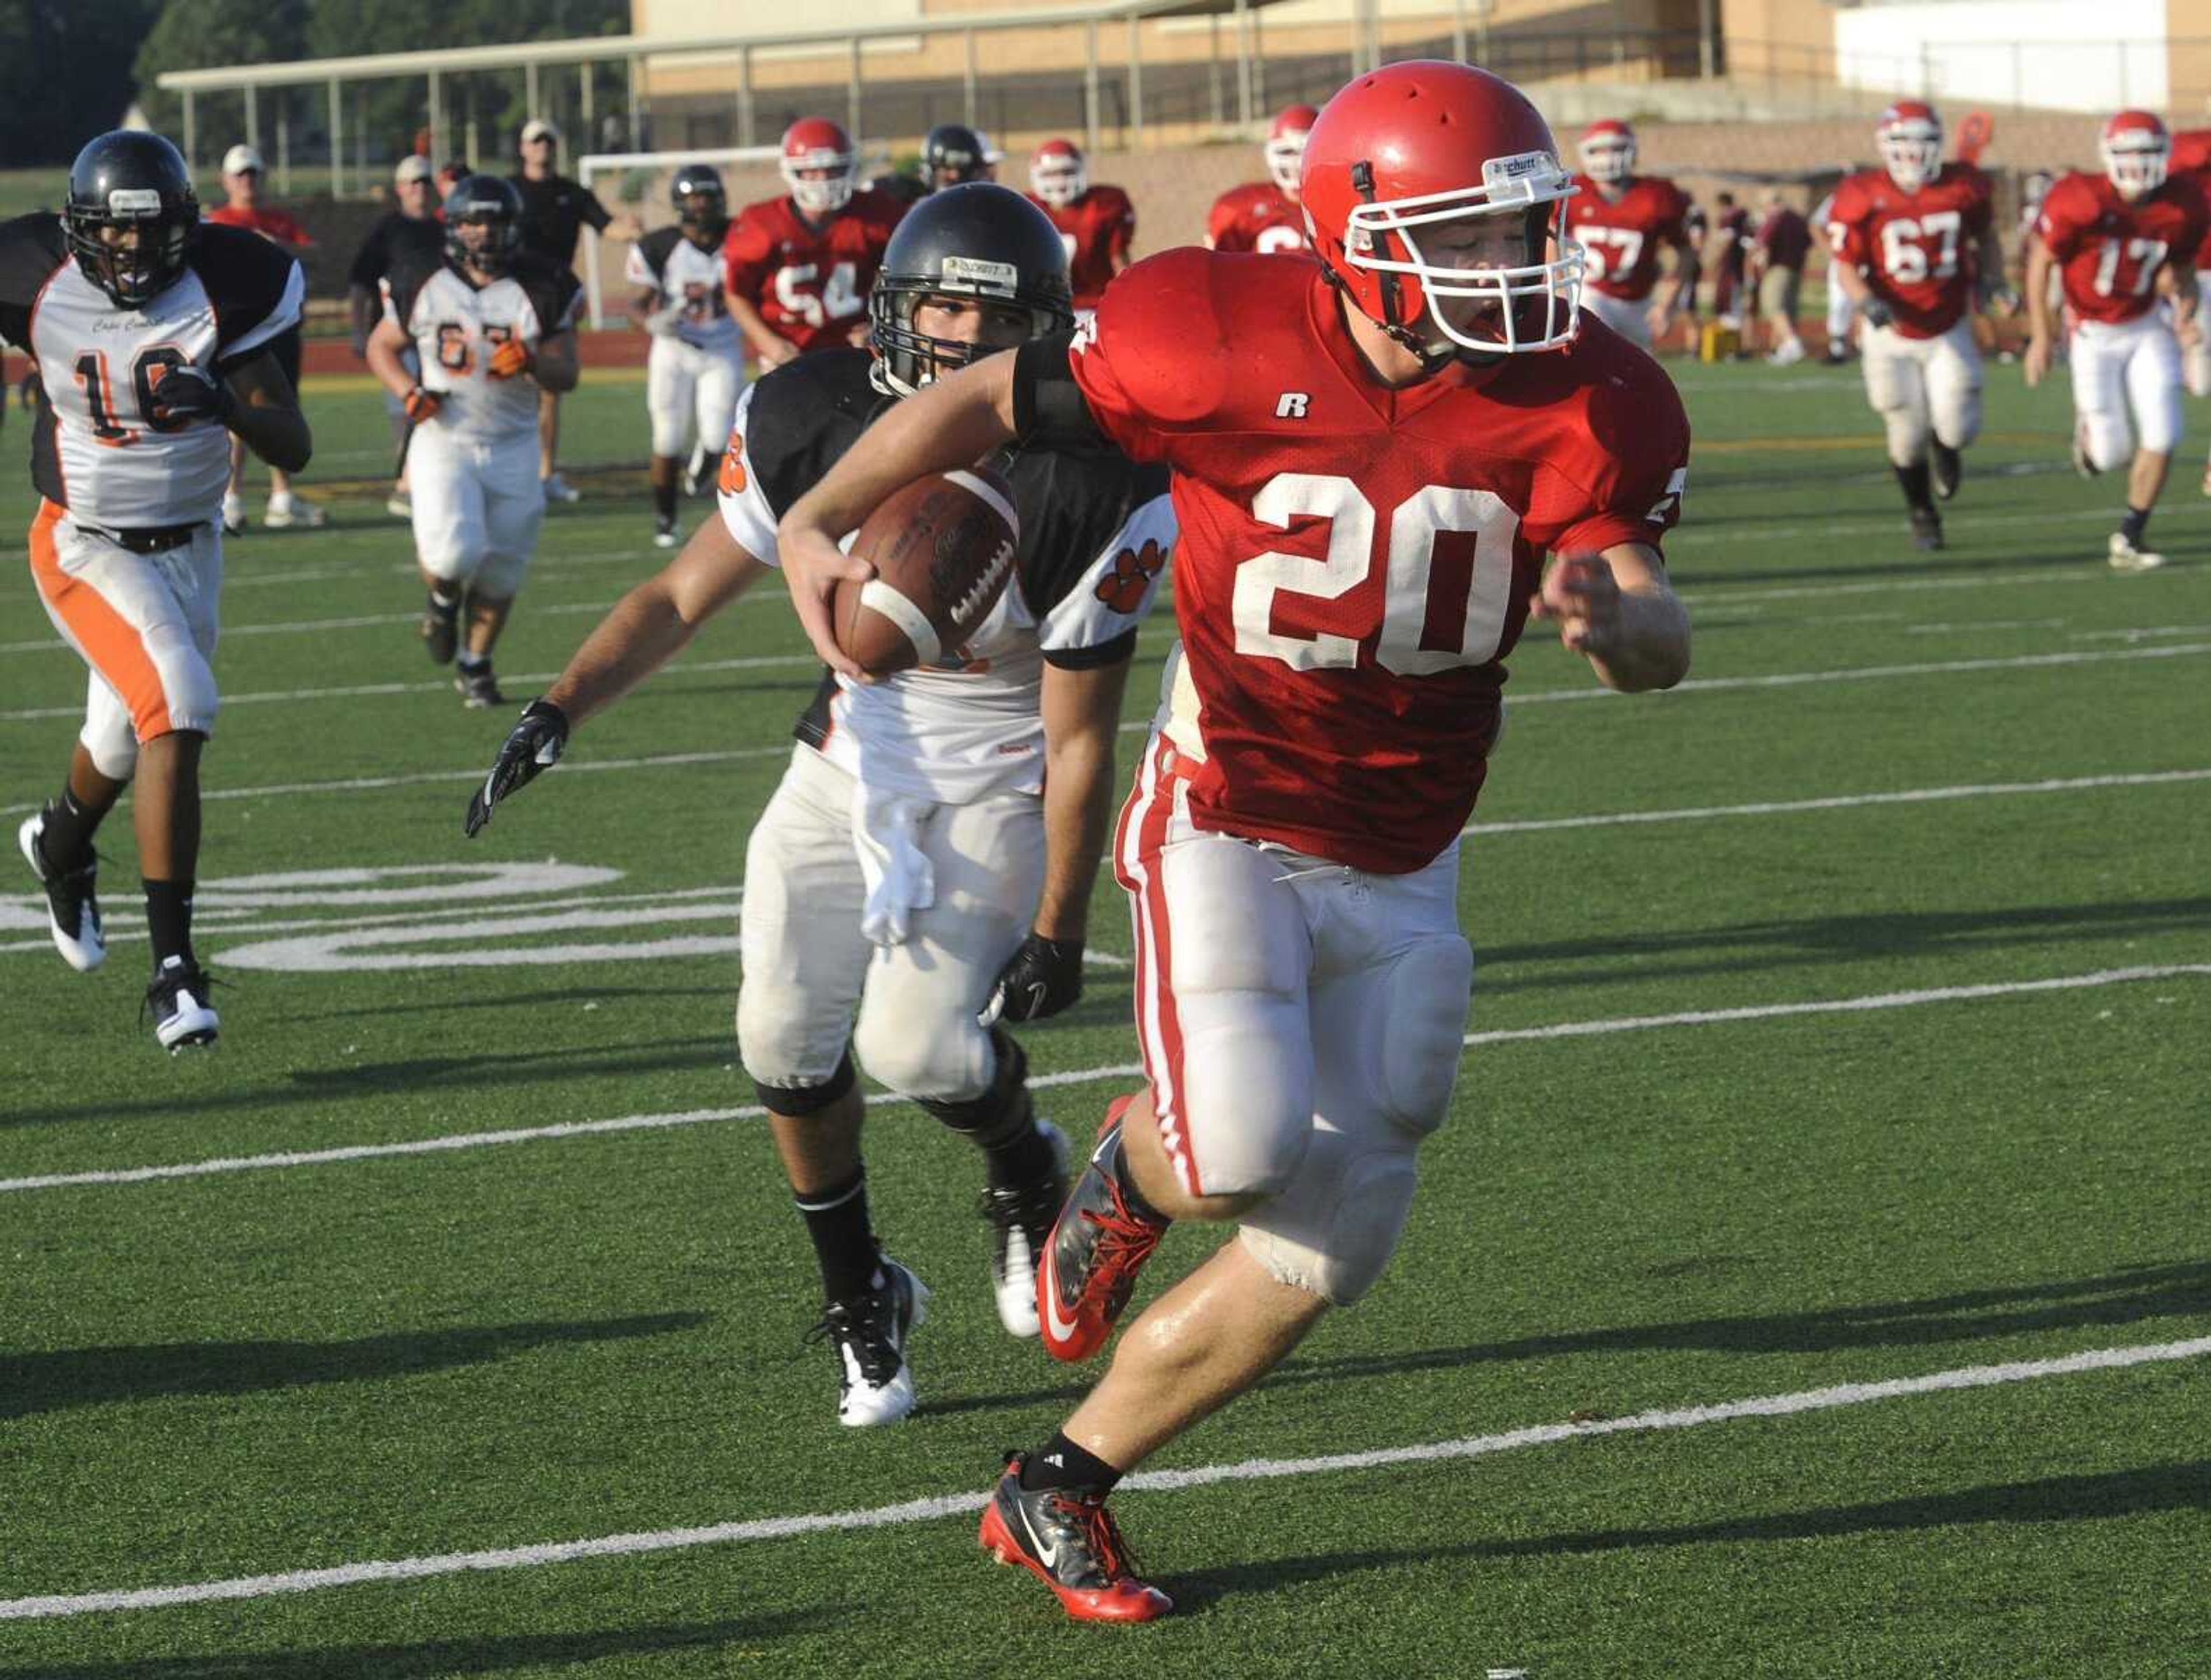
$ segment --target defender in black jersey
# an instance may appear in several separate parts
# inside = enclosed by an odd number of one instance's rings
[[[866,1210],[855,1064],[976,1141],[986,1155],[993,1277],[1002,1322],[1016,1336],[1037,1334],[1033,1262],[1065,1192],[1064,1143],[1032,1110],[1022,1052],[1004,1024],[1056,1014],[1079,997],[1087,904],[1112,804],[1114,738],[1136,635],[1176,534],[1165,473],[1101,449],[1017,454],[1008,465],[1021,520],[1016,577],[974,638],[940,664],[864,686],[827,677],[799,725],[791,768],[751,835],[746,864],[738,1038],[820,1260],[827,1305],[821,1328],[839,1356],[839,1422],[857,1427],[903,1418],[915,1404],[906,1341],[928,1297],[910,1271],[880,1252]],[[747,391],[720,466],[720,512],[661,574],[632,591],[597,629],[545,697],[527,708],[469,810],[472,834],[503,798],[558,759],[571,727],[639,682],[775,564],[777,519],[886,408],[942,371],[1068,324],[1072,312],[1063,246],[1045,215],[1011,189],[976,182],[930,195],[900,223],[871,301],[871,348],[819,352],[772,372]]]
[[[89,971],[105,960],[92,837],[127,785],[136,780],[133,812],[155,971],[147,995],[158,1044],[173,1051],[214,1041],[219,1023],[190,938],[190,915],[200,831],[198,762],[219,703],[212,669],[221,569],[220,519],[233,433],[270,465],[296,473],[308,461],[312,441],[281,357],[295,345],[305,283],[296,260],[250,230],[204,224],[182,156],[159,135],[118,130],[88,143],[72,165],[64,215],[39,212],[0,223],[0,336],[30,353],[39,376],[30,471],[41,502],[28,539],[31,569],[49,616],[93,670],[86,716],[63,791],[19,828],[19,846],[46,890],[54,943],[73,967]]]

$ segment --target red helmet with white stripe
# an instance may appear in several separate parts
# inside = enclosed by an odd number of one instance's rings
[[[1300,103],[1287,107],[1274,118],[1263,149],[1269,173],[1279,190],[1293,198],[1299,195],[1300,170],[1310,132],[1319,114],[1316,107]]]
[[[1302,176],[1305,216],[1318,256],[1353,305],[1399,342],[1429,358],[1462,350],[1510,355],[1562,348],[1577,334],[1583,249],[1565,235],[1564,203],[1575,191],[1544,118],[1512,84],[1475,67],[1447,61],[1405,61],[1384,66],[1351,82],[1324,106],[1308,139]],[[1511,261],[1477,261],[1469,247],[1469,224],[1505,227],[1516,240]]]
[[[1087,164],[1080,149],[1065,137],[1056,137],[1042,143],[1033,154],[1029,167],[1032,191],[1045,203],[1058,208],[1071,204],[1087,190]]]
[[[779,167],[783,179],[801,209],[813,215],[841,211],[852,197],[857,179],[857,156],[851,139],[840,124],[822,118],[803,118],[792,124],[783,135]]]
[[[2099,147],[2107,177],[2124,198],[2135,199],[2154,191],[2166,179],[2171,154],[2171,139],[2162,121],[2153,113],[2140,110],[2124,110],[2111,117],[2104,127]]]
[[[1876,127],[1876,146],[1892,180],[1902,191],[1916,192],[1940,172],[1942,130],[1940,119],[1932,106],[1923,101],[1905,100],[1893,104],[1883,113]]]
[[[1636,140],[1631,125],[1624,120],[1607,118],[1590,123],[1578,141],[1578,155],[1583,170],[1592,180],[1611,185],[1626,181],[1633,176],[1638,155]]]

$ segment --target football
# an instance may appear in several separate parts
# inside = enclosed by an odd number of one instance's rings
[[[875,510],[855,537],[851,552],[873,564],[876,575],[863,582],[839,582],[833,605],[837,645],[864,670],[876,677],[938,663],[978,630],[1003,591],[1014,569],[1019,528],[1011,487],[1000,474],[980,466],[925,477],[899,490]]]

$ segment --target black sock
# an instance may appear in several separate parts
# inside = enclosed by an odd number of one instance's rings
[[[849,1180],[813,1192],[793,1196],[816,1251],[827,1301],[833,1302],[863,1294],[876,1284],[879,1252],[870,1228],[863,1168],[856,1169]]]
[[[1065,1489],[1098,1496],[1110,1493],[1124,1473],[1077,1445],[1061,1431],[1043,1447],[1024,1458],[1018,1484],[1025,1489]]]
[[[1113,1154],[1106,1164],[1130,1211],[1146,1222],[1162,1228],[1172,1223],[1172,1218],[1159,1210],[1143,1196],[1129,1166],[1124,1137],[1117,1139]]]
[[[457,615],[461,602],[458,591],[449,596],[442,594],[433,587],[428,591],[427,604],[430,611],[440,617],[450,619]]]
[[[159,968],[168,957],[177,956],[195,966],[190,936],[190,928],[193,882],[143,880],[154,967]]]
[[[1909,507],[1916,512],[1932,509],[1931,470],[1929,461],[1923,457],[1907,466],[1893,466],[1893,470]]]
[[[675,514],[678,488],[672,476],[666,483],[654,482],[651,488],[652,498],[657,515],[664,521],[672,522]]]
[[[2139,508],[2129,506],[2120,526],[2120,533],[2130,546],[2138,546],[2143,540],[2152,510],[2148,508]]]
[[[48,866],[64,873],[93,861],[92,837],[101,818],[87,811],[65,785],[59,797],[46,804],[38,846]]]
[[[478,652],[462,648],[457,654],[457,664],[462,670],[472,671],[480,670],[488,667],[490,661],[488,652]]]
[[[1051,1176],[1057,1161],[1050,1141],[1036,1123],[1032,1112],[1022,1124],[1001,1138],[982,1142],[989,1183],[999,1187],[1015,1187],[1035,1184]]]

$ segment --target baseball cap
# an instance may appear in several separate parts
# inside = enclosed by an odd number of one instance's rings
[[[403,185],[415,181],[432,179],[433,175],[433,167],[427,159],[417,154],[410,154],[399,161],[395,172],[395,184]]]
[[[540,139],[548,139],[557,143],[560,137],[559,130],[552,123],[541,118],[533,118],[524,124],[520,136],[521,142],[526,144]]]
[[[225,154],[221,167],[222,173],[227,175],[264,172],[263,159],[255,149],[246,144],[233,144]]]

